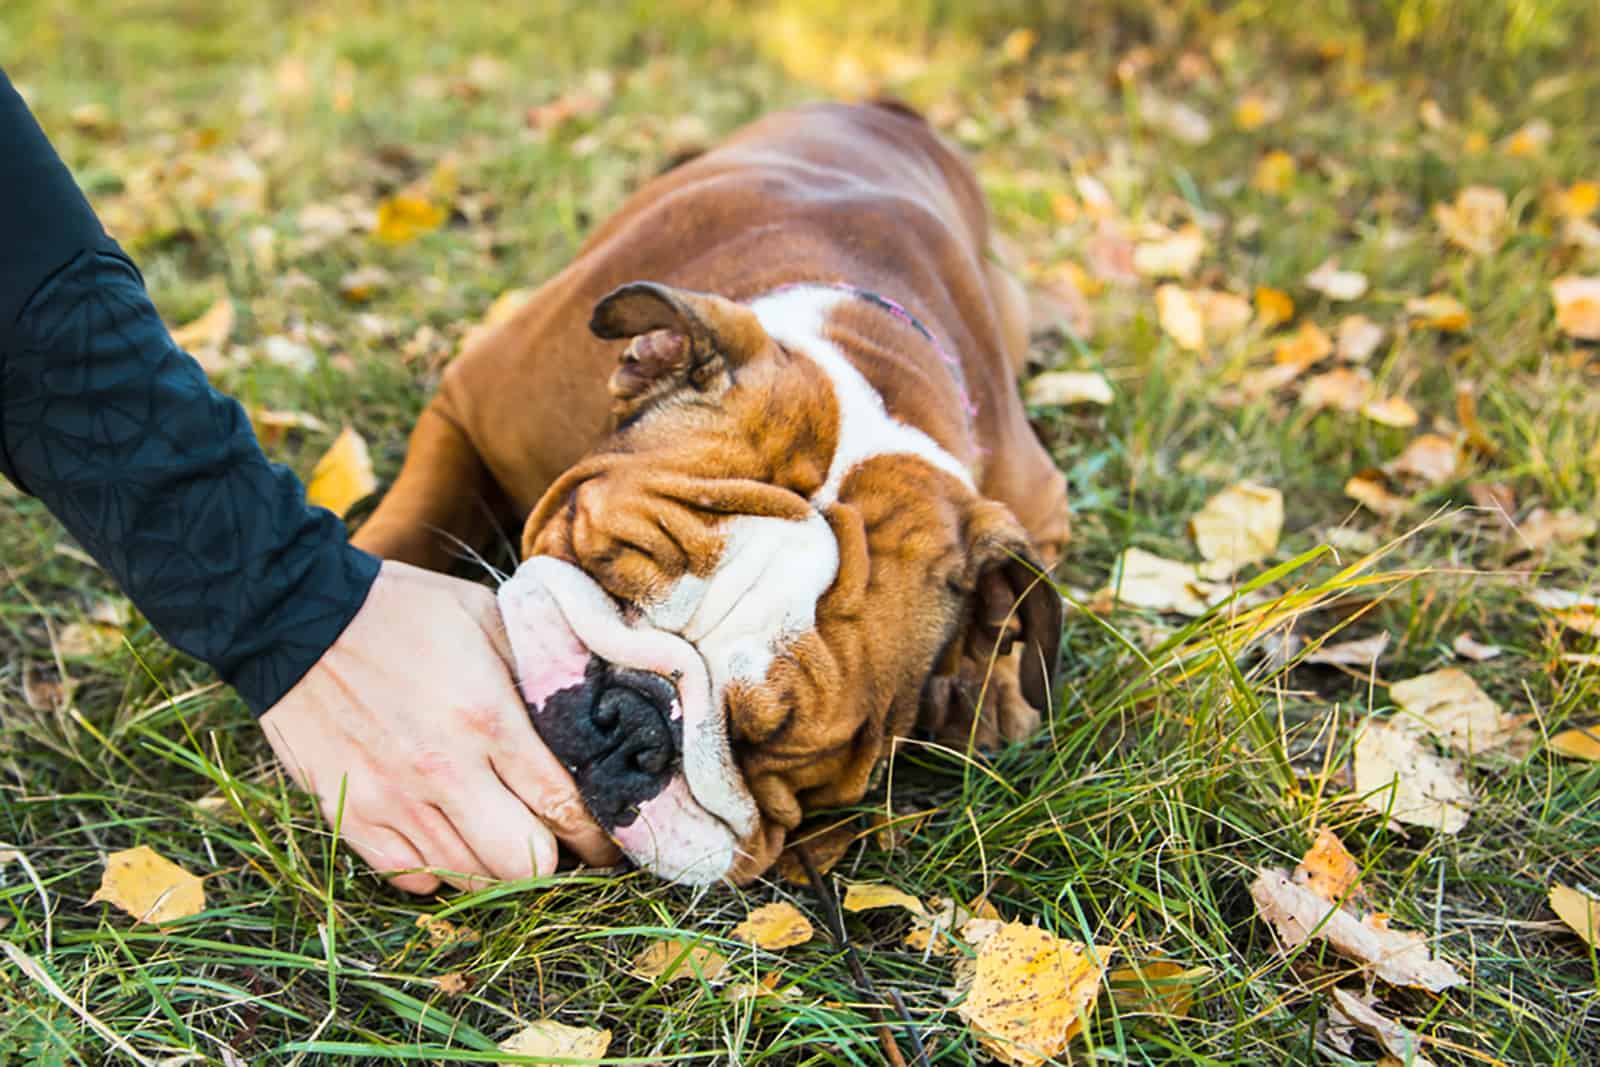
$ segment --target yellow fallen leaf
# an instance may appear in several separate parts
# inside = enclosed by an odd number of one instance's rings
[[[224,294],[215,301],[207,311],[198,318],[171,331],[171,336],[178,347],[186,351],[211,375],[221,369],[220,359],[223,348],[231,336],[236,318],[235,306],[230,296]]]
[[[166,859],[147,846],[140,846],[108,855],[100,886],[88,902],[107,902],[131,915],[139,922],[161,925],[192,916],[205,909],[205,894],[202,879]]]
[[[928,910],[920,899],[897,888],[882,883],[849,883],[846,888],[846,893],[841,905],[845,911],[856,912],[894,907],[901,908],[918,916],[925,916]]]
[[[463,995],[472,985],[470,978],[462,972],[450,972],[436,976],[432,980],[436,988],[447,997],[455,997]]]
[[[1282,110],[1276,102],[1258,93],[1250,92],[1241,96],[1234,109],[1234,122],[1241,130],[1252,131],[1277,118]]]
[[[531,1022],[498,1045],[500,1051],[520,1056],[548,1058],[559,1061],[588,1061],[602,1059],[609,1049],[612,1038],[611,1031],[571,1026],[554,1020],[544,1019]],[[502,1061],[501,1067],[510,1067],[509,1063]]]
[[[1559,918],[1592,948],[1600,948],[1600,901],[1570,887],[1555,884],[1549,891],[1549,904]]]
[[[1364,474],[1348,478],[1343,490],[1345,494],[1376,514],[1388,518],[1399,517],[1411,507],[1409,499],[1393,493],[1377,478]]]
[[[1469,186],[1459,192],[1454,204],[1434,204],[1433,216],[1441,231],[1450,242],[1478,256],[1489,256],[1501,245],[1507,220],[1508,202],[1505,194],[1495,187]]]
[[[1360,272],[1340,269],[1335,259],[1328,259],[1305,277],[1305,284],[1312,290],[1321,293],[1333,301],[1352,301],[1358,299],[1368,290],[1368,279]]]
[[[1545,119],[1533,119],[1518,129],[1505,141],[1504,150],[1506,154],[1515,158],[1525,158],[1541,153],[1551,140],[1553,132],[1551,125]]]
[[[1593,181],[1577,181],[1568,188],[1558,191],[1552,199],[1552,206],[1555,213],[1563,218],[1574,219],[1581,219],[1593,213],[1600,204],[1600,183]]]
[[[1303,662],[1309,664],[1318,664],[1367,668],[1373,665],[1387,649],[1392,637],[1386,632],[1381,632],[1369,638],[1323,645],[1306,655]]]
[[[1549,743],[1550,749],[1563,756],[1594,762],[1600,762],[1600,726],[1586,728],[1578,727],[1567,729],[1551,737]]]
[[[1135,246],[1133,261],[1134,267],[1139,274],[1153,278],[1167,277],[1184,278],[1193,272],[1205,250],[1205,238],[1197,226],[1189,225],[1175,232],[1164,234],[1152,240],[1142,242]]]
[[[439,228],[447,218],[447,212],[425,196],[415,192],[402,192],[385,199],[379,204],[374,235],[381,241],[392,244],[407,243],[426,233]]]
[[[340,294],[344,299],[353,303],[364,303],[372,299],[380,291],[392,284],[392,277],[388,271],[381,267],[369,266],[350,271],[341,277],[338,284]]]
[[[1593,517],[1570,509],[1562,509],[1553,513],[1542,507],[1536,509],[1520,522],[1509,535],[1523,551],[1539,552],[1553,545],[1576,544],[1587,540],[1600,530],[1600,522]]]
[[[1137,608],[1195,616],[1203,615],[1211,605],[1226,596],[1226,590],[1202,578],[1196,565],[1166,559],[1139,548],[1128,548],[1118,559],[1106,591],[1107,597],[1114,597],[1116,602]]]
[[[1350,315],[1341,320],[1336,331],[1336,353],[1339,359],[1352,363],[1365,363],[1376,350],[1382,339],[1384,330],[1365,315]]]
[[[365,441],[353,428],[346,426],[314,468],[307,490],[307,503],[327,508],[341,517],[354,504],[376,490],[378,484]]]
[[[1454,479],[1458,469],[1459,451],[1454,441],[1434,433],[1425,433],[1412,440],[1398,457],[1385,466],[1388,473],[1417,479],[1429,485],[1437,485]]]
[[[1433,958],[1422,934],[1391,929],[1383,916],[1372,914],[1361,917],[1336,905],[1300,883],[1282,868],[1262,868],[1248,889],[1261,918],[1273,928],[1284,950],[1291,950],[1311,939],[1324,939],[1338,952],[1369,967],[1377,976],[1393,985],[1426,989],[1436,993],[1466,982],[1450,963]]]
[[[1211,580],[1223,580],[1246,566],[1266,560],[1276,550],[1284,519],[1283,498],[1278,489],[1243,481],[1215,495],[1190,519],[1190,530],[1200,554],[1207,562],[1199,568],[1199,576]]]
[[[1002,41],[1000,50],[1005,59],[1014,63],[1022,63],[1031,53],[1039,38],[1038,31],[1029,27],[1022,27],[1010,31]]]
[[[1562,245],[1591,251],[1600,249],[1600,226],[1586,219],[1570,218],[1564,221],[1559,237]]]
[[[307,413],[252,407],[247,411],[255,436],[263,448],[270,449],[281,443],[291,430],[324,432],[329,428],[321,420]]]
[[[1063,940],[1040,928],[1013,922],[1006,924],[983,941],[977,959],[970,990],[958,1010],[984,1048],[1000,1062],[1018,1067],[1034,1067],[1062,1054],[1097,996],[1104,970],[1085,953],[1083,944]],[[1102,960],[1108,950],[1100,948]]]
[[[1330,1010],[1331,1025],[1358,1028],[1368,1033],[1397,1061],[1410,1067],[1434,1067],[1434,1063],[1421,1053],[1422,1039],[1410,1029],[1381,1015],[1373,1006],[1376,998],[1363,998],[1345,989],[1336,987],[1332,990],[1333,1004]]]
[[[1550,612],[1559,623],[1578,632],[1593,636],[1600,636],[1600,599],[1591,594],[1555,589],[1534,589],[1527,594],[1527,598],[1538,607]]]
[[[1276,196],[1285,193],[1296,178],[1297,166],[1293,157],[1284,151],[1275,149],[1267,153],[1257,161],[1253,171],[1250,183],[1252,189],[1265,194]]]
[[[965,928],[972,920],[1004,924],[998,911],[987,899],[975,902],[970,908],[962,906],[957,901],[935,896],[930,901],[926,914],[914,917],[912,927],[904,936],[904,945],[916,951],[925,951],[936,955],[959,951],[953,944],[954,932]]]
[[[1028,382],[1025,391],[1026,403],[1036,406],[1067,406],[1081,404],[1109,405],[1115,399],[1111,385],[1103,375],[1094,372],[1050,371],[1039,375]]]
[[[57,633],[54,648],[63,658],[70,659],[90,658],[107,655],[119,649],[124,638],[119,626],[91,621],[87,622],[74,622],[66,625]]]
[[[1474,800],[1456,760],[1439,756],[1426,748],[1420,730],[1398,722],[1371,723],[1363,730],[1355,746],[1355,784],[1362,803],[1370,809],[1409,824],[1433,828],[1447,834],[1456,834],[1466,825]]]
[[[631,974],[645,981],[660,981],[664,984],[700,977],[709,982],[715,982],[724,975],[729,965],[726,959],[710,949],[697,945],[691,947],[677,940],[658,940],[645,947],[632,961]]]
[[[1254,312],[1250,302],[1241,296],[1220,290],[1204,290],[1195,294],[1201,310],[1206,338],[1212,343],[1223,343],[1242,333],[1252,319]]]
[[[1555,279],[1550,285],[1559,328],[1571,337],[1583,340],[1600,341],[1600,276],[1583,277],[1568,275]]]
[[[1428,296],[1406,300],[1405,309],[1419,327],[1452,333],[1465,331],[1471,323],[1471,313],[1456,299],[1446,294],[1433,294]]]
[[[1367,418],[1384,425],[1399,428],[1410,428],[1416,426],[1421,419],[1412,405],[1402,397],[1395,396],[1370,401],[1361,408],[1362,414]]]
[[[1274,351],[1274,361],[1279,364],[1291,364],[1301,367],[1307,367],[1327,357],[1333,350],[1333,343],[1327,334],[1315,323],[1308,320],[1303,322],[1295,334],[1279,343]]]
[[[1115,968],[1106,975],[1106,983],[1112,999],[1123,1012],[1160,1015],[1175,1018],[1187,1018],[1193,1001],[1196,987],[1211,975],[1212,969],[1204,966],[1188,967],[1175,961],[1159,960]]]
[[[1343,899],[1354,889],[1360,877],[1361,868],[1336,834],[1329,828],[1321,827],[1313,844],[1294,871],[1295,880],[1326,901],[1334,903]]]
[[[1458,668],[1450,667],[1391,684],[1390,693],[1397,706],[1434,734],[1464,752],[1482,752],[1505,744],[1514,737],[1518,724],[1516,717],[1506,715],[1467,673]]]
[[[1456,637],[1452,643],[1452,650],[1459,656],[1477,662],[1481,662],[1496,658],[1502,654],[1504,650],[1497,646],[1488,644],[1478,641],[1469,632],[1463,632]]]
[[[1299,404],[1314,411],[1331,409],[1347,413],[1358,413],[1371,397],[1373,385],[1371,375],[1362,368],[1338,367],[1330,371],[1314,376],[1306,381],[1299,394]]]
[[[1163,331],[1169,335],[1180,348],[1192,351],[1204,350],[1206,342],[1203,310],[1193,292],[1171,283],[1158,286],[1156,293],[1158,320]]]
[[[1267,286],[1257,286],[1254,291],[1254,301],[1257,317],[1265,328],[1291,321],[1295,312],[1295,305],[1291,296],[1282,290]]]
[[[414,924],[425,933],[434,947],[443,947],[453,945],[470,945],[478,943],[481,938],[480,933],[469,926],[453,923],[446,919],[430,915],[418,915]]]
[[[766,950],[776,950],[807,943],[814,937],[814,929],[809,920],[791,903],[780,901],[767,904],[750,912],[746,919],[733,928],[732,937]]]

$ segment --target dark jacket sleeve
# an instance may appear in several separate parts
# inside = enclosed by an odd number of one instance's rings
[[[263,456],[241,405],[213,390],[199,364],[175,346],[133,265],[108,235],[4,73],[0,71],[0,473],[43,502],[173,645],[213,666],[258,714],[275,704],[324,653],[358,611],[378,571],[378,560],[346,543],[342,521],[324,509],[309,507],[295,474]]]

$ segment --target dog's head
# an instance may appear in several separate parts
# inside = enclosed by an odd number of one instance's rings
[[[825,334],[833,292],[781,292],[746,306],[712,295],[638,282],[615,290],[596,307],[590,329],[602,339],[628,341],[610,383],[618,429],[551,487],[526,521],[522,545],[525,561],[499,595],[529,710],[543,738],[572,771],[591,812],[636,862],[666,878],[687,883],[751,879],[766,870],[808,810],[859,801],[891,738],[911,731],[931,680],[1020,644],[1023,696],[1041,710],[1049,700],[1061,622],[1059,597],[1040,578],[1027,537],[1007,508],[976,493],[968,473],[926,435],[889,418],[877,396]]]

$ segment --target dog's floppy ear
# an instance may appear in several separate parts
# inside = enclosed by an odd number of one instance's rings
[[[966,653],[987,660],[999,644],[999,654],[1004,657],[1020,646],[1019,680],[1023,697],[1041,713],[1049,708],[1059,666],[1059,650],[1063,619],[1062,601],[1035,554],[1031,540],[1008,509],[993,500],[979,501],[968,523],[968,557],[966,575],[974,590],[966,634]]]
[[[964,616],[947,651],[922,693],[920,725],[938,738],[959,743],[971,736],[983,748],[1028,737],[1048,710],[1056,682],[1063,617],[1062,602],[1035,553],[1030,539],[1008,508],[994,500],[980,499],[974,503],[967,522],[967,558],[961,582],[969,591]]]
[[[652,282],[632,282],[615,289],[597,304],[590,322],[591,333],[604,340],[631,339],[608,386],[619,404],[627,405],[659,391],[685,383],[704,392],[723,374],[754,358],[770,341],[755,314],[743,305],[716,295],[676,288]]]

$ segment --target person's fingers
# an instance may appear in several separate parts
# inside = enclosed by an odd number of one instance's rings
[[[506,749],[492,754],[491,763],[500,779],[555,835],[590,866],[605,866],[617,862],[621,851],[595,822],[583,804],[576,786],[567,771],[530,729],[525,743],[507,744]]]
[[[445,809],[452,823],[474,853],[497,879],[512,880],[553,873],[558,861],[557,843],[551,831],[485,766],[478,786],[470,793],[453,800]]]
[[[427,866],[419,852],[403,835],[391,828],[359,822],[346,828],[345,843],[354,851],[376,872],[402,891],[419,895],[432,894],[442,884],[440,878],[422,869]]]
[[[457,889],[468,890],[480,888],[495,879],[481,858],[475,853],[446,813],[432,803],[418,801],[406,804],[402,813],[391,820],[401,832],[414,842],[432,872]]]

